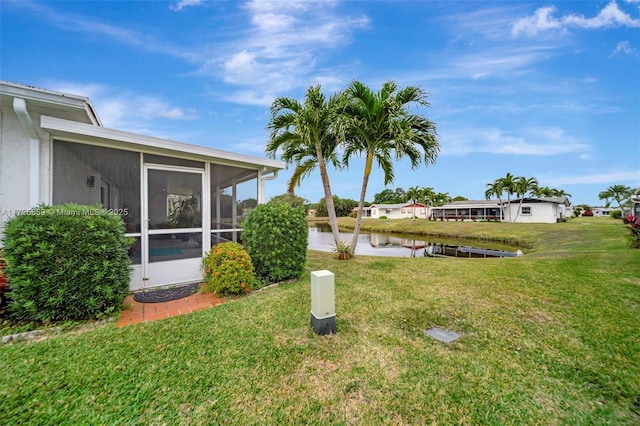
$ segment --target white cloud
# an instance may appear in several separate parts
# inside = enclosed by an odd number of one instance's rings
[[[618,43],[615,49],[609,56],[609,58],[612,58],[620,54],[625,55],[635,56],[639,55],[637,49],[631,47],[630,43],[628,41],[624,41]]]
[[[550,156],[574,153],[586,153],[590,150],[590,146],[569,135],[562,129],[557,128],[535,129],[524,129],[515,134],[508,134],[498,129],[469,128],[465,129],[447,130],[440,128],[442,155],[455,155],[462,156],[474,153],[482,153],[502,155]]]
[[[640,27],[640,19],[635,19],[621,9],[615,1],[610,1],[596,16],[589,18],[575,14],[570,14],[557,18],[553,15],[557,9],[553,6],[547,6],[539,8],[535,11],[534,15],[516,20],[513,25],[511,30],[512,36],[516,37],[521,35],[530,36],[534,36],[541,32],[552,30],[557,30],[564,31],[570,28],[578,28],[591,29],[613,27]]]
[[[117,89],[100,84],[92,83],[51,82],[46,85],[56,91],[88,97],[95,108],[102,122],[105,127],[114,128],[136,132],[148,133],[148,128],[152,127],[151,122],[158,119],[167,120],[191,120],[199,117],[194,109],[186,109],[178,107],[158,97],[125,91],[118,92]]]
[[[609,172],[584,175],[570,175],[545,178],[545,182],[549,182],[549,185],[557,186],[569,184],[603,184],[627,182],[633,185],[640,185],[640,171],[636,170],[632,171],[613,171]]]
[[[179,11],[186,7],[188,7],[200,5],[204,3],[204,1],[202,0],[180,0],[174,4],[170,5],[170,9],[177,11]]]
[[[238,38],[218,49],[226,53],[210,57],[199,70],[200,74],[211,75],[239,88],[225,95],[226,100],[254,105],[269,105],[274,98],[272,94],[285,95],[293,89],[307,86],[316,82],[314,78],[333,82],[337,79],[344,80],[335,72],[322,72],[319,68],[323,55],[340,48],[350,40],[354,31],[367,27],[369,18],[344,16],[335,10],[337,2],[315,1],[251,1],[242,7],[248,13],[249,27],[243,30]]]

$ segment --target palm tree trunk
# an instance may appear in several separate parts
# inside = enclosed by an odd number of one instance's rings
[[[523,200],[524,195],[523,195],[520,200],[520,201],[517,212],[516,211],[516,216],[515,220],[516,222],[518,218],[522,208]]]
[[[318,164],[319,168],[324,191],[331,229],[336,246],[340,243],[340,239],[334,202],[333,200],[327,171],[323,156],[320,148],[318,146],[317,151]]]
[[[373,159],[373,153],[368,153],[367,155],[363,180],[359,202],[359,205],[356,218],[356,222],[352,239],[350,246],[350,250],[351,254],[355,253],[357,243],[360,229],[364,204],[368,182],[371,171]]]

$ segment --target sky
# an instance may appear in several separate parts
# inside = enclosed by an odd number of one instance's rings
[[[597,194],[615,184],[640,188],[640,0],[596,1],[337,1],[214,1],[192,0],[160,1],[0,1],[0,79],[89,97],[104,126],[265,158],[271,102],[277,97],[286,96],[302,100],[308,87],[319,83],[327,97],[357,79],[377,91],[385,81],[393,80],[401,87],[418,86],[428,93],[429,107],[412,107],[411,112],[424,115],[436,124],[440,149],[436,164],[412,170],[407,159],[395,162],[395,182],[385,187],[382,171],[375,165],[368,185],[367,202],[385,188],[431,187],[437,192],[483,200],[487,184],[507,174],[537,178],[539,184],[567,191],[573,204],[603,205]],[[342,198],[359,199],[364,161],[354,158],[347,170],[328,169],[333,193]],[[313,172],[296,190],[296,194],[316,203],[324,196],[319,175]],[[265,185],[267,198],[284,193],[293,166]]]

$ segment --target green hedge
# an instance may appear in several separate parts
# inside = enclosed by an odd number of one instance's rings
[[[100,317],[119,308],[129,289],[130,260],[128,256],[128,242],[124,234],[124,225],[119,216],[110,213],[98,206],[83,206],[68,204],[61,206],[39,206],[25,213],[14,217],[6,223],[3,240],[5,257],[8,265],[6,270],[12,289],[9,310],[21,319],[39,321],[82,320]]]
[[[261,204],[251,211],[243,226],[242,240],[251,258],[256,273],[260,278],[269,282],[278,282],[290,279],[298,279],[304,271],[308,240],[308,234],[306,216],[302,210],[283,204]]]

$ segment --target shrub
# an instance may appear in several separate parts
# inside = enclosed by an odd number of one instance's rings
[[[0,313],[3,313],[7,303],[8,294],[10,291],[10,286],[8,282],[8,278],[6,276],[4,271],[6,267],[6,261],[3,256],[3,250],[0,246],[0,309]]]
[[[614,218],[615,219],[621,219],[622,217],[622,211],[620,210],[614,210],[610,212],[610,217]]]
[[[262,279],[269,282],[278,282],[290,279],[297,279],[303,274],[305,265],[308,240],[307,220],[303,211],[284,205],[277,205],[263,204],[257,206],[249,215],[244,224],[242,239],[251,258],[257,275]]]
[[[113,311],[120,306],[129,289],[129,271],[128,242],[124,235],[124,224],[120,217],[97,206],[83,206],[68,204],[63,206],[39,206],[26,213],[14,217],[6,223],[4,238],[4,253],[7,263],[6,273],[10,280],[12,289],[9,309],[15,315],[26,320],[35,321],[81,320],[100,317]]]
[[[384,216],[380,216],[379,219],[388,219],[388,217],[383,215]]]
[[[222,295],[248,293],[257,287],[257,281],[254,274],[254,268],[250,257],[246,251],[240,244],[233,242],[226,242],[213,246],[203,260],[204,275],[206,283],[204,291],[216,293]]]

